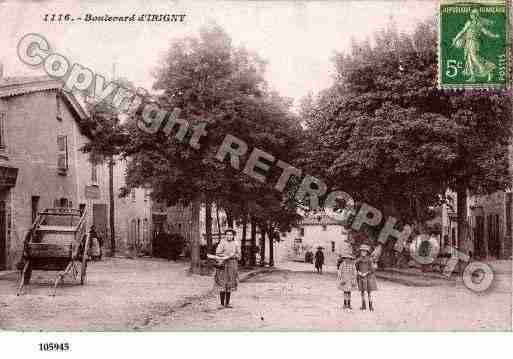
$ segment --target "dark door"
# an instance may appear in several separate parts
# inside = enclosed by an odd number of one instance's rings
[[[35,222],[36,219],[38,214],[39,208],[39,203],[40,197],[38,196],[32,196],[31,199],[31,209],[32,223]]]
[[[106,246],[110,243],[107,239],[107,204],[93,204],[93,223],[99,236],[100,236],[103,241],[103,245]]]
[[[482,258],[486,255],[484,245],[484,217],[482,216],[476,216],[475,240],[475,256],[478,258]]]
[[[7,252],[6,245],[6,205],[5,201],[1,200],[0,201],[0,270],[6,269],[6,256]]]
[[[488,247],[490,255],[496,258],[500,258],[500,233],[499,229],[500,229],[499,215],[488,215],[489,225],[489,234]]]

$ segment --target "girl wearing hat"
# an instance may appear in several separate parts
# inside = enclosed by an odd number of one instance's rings
[[[221,306],[224,307],[230,307],[230,294],[237,289],[238,281],[238,261],[241,256],[241,251],[240,244],[235,239],[236,232],[232,229],[229,229],[224,232],[226,237],[221,239],[216,249],[216,255],[222,259],[216,269],[214,280],[214,287],[218,292],[219,290]]]
[[[346,249],[339,257],[337,262],[338,276],[337,275],[338,283],[338,288],[344,292],[344,304],[343,309],[352,309],[351,304],[351,292],[358,288],[357,283],[357,271],[355,265],[355,259],[353,255]]]
[[[370,255],[371,251],[371,247],[367,245],[363,244],[360,247],[360,257],[356,261],[355,265],[357,270],[357,276],[358,288],[361,294],[362,304],[360,310],[366,310],[365,293],[366,291],[368,298],[369,306],[369,310],[373,311],[374,310],[372,301],[371,292],[377,290],[377,285],[375,276],[374,271],[375,273],[376,266],[371,256]]]

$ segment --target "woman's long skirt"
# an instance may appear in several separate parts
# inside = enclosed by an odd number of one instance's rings
[[[230,259],[226,261],[225,260],[223,268],[217,268],[214,277],[214,289],[220,292],[222,291],[229,292],[237,290],[238,280],[238,263],[236,259]]]

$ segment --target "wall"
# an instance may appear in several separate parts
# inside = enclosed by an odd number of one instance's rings
[[[483,243],[488,249],[487,254],[491,255],[490,251],[491,245],[488,230],[489,225],[488,220],[488,215],[499,215],[499,242],[500,248],[499,250],[501,258],[507,258],[511,257],[510,249],[511,247],[511,237],[507,237],[506,220],[506,193],[502,191],[499,191],[489,195],[472,197],[472,204],[477,208],[472,211],[473,215],[471,225],[473,230],[476,225],[476,216],[480,215],[484,217],[484,234]],[[477,238],[473,238],[474,242],[478,239]]]
[[[134,255],[138,253],[146,253],[151,254],[152,250],[152,203],[147,191],[142,188],[137,188],[133,190],[134,196],[130,195],[123,198],[119,197],[120,190],[126,185],[125,175],[127,164],[126,160],[117,159],[114,168],[115,224],[116,241],[117,251],[122,254]]]
[[[66,198],[72,202],[72,206],[77,208],[80,203],[89,203],[85,198],[85,187],[88,183],[86,179],[90,177],[90,166],[88,155],[81,153],[80,148],[87,138],[80,133],[75,117],[68,106],[63,101],[60,105],[60,120],[57,119],[57,91],[46,91],[7,98],[3,101],[7,108],[7,117],[5,134],[7,138],[7,157],[2,160],[4,164],[19,169],[16,186],[9,190],[9,208],[10,212],[8,216],[12,230],[8,239],[8,267],[11,268],[20,259],[24,237],[32,225],[32,196],[40,196],[39,209],[53,207],[55,198]],[[68,162],[69,168],[66,175],[59,174],[57,168],[57,135],[66,135],[68,139]],[[103,182],[100,186],[101,197],[94,202],[105,202],[105,193]],[[92,209],[88,208],[89,214]]]

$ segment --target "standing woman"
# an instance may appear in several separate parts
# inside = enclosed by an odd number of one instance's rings
[[[241,251],[240,244],[235,239],[236,231],[232,229],[229,229],[224,232],[226,237],[221,239],[216,249],[216,255],[222,259],[216,269],[214,280],[214,288],[219,291],[220,297],[221,307],[231,307],[230,300],[231,292],[237,290],[238,280],[238,261],[241,257]]]
[[[357,260],[355,264],[357,271],[358,288],[361,294],[362,304],[360,310],[366,310],[365,293],[366,291],[368,298],[369,306],[369,310],[373,311],[374,309],[371,295],[372,291],[377,291],[377,285],[375,275],[376,265],[373,259],[370,255],[371,251],[371,247],[367,245],[363,244],[359,248],[360,252],[360,256]]]

